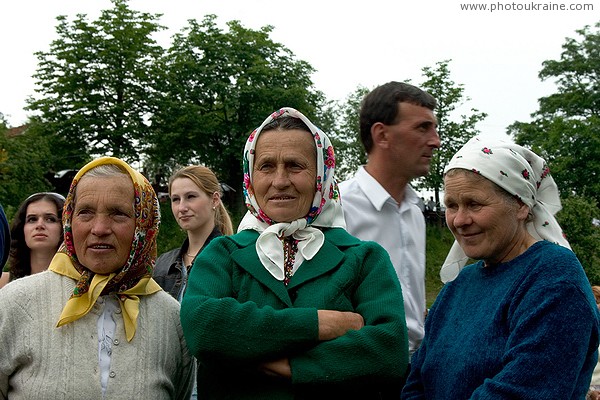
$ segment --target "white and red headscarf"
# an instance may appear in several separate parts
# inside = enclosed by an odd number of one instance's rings
[[[245,146],[243,156],[244,181],[243,185],[245,200],[248,211],[240,223],[238,232],[250,229],[255,230],[260,233],[256,246],[257,252],[264,267],[278,280],[284,280],[284,252],[280,237],[293,236],[298,242],[298,251],[303,259],[310,260],[320,249],[324,241],[323,233],[317,228],[346,227],[340,203],[339,191],[334,177],[335,165],[335,159],[332,145],[328,137],[307,118],[296,109],[285,107],[273,113],[256,129],[250,135]],[[291,222],[280,222],[274,221],[260,209],[255,197],[252,182],[252,178],[256,143],[259,136],[265,126],[275,120],[286,116],[300,119],[310,129],[316,146],[317,170],[315,186],[315,195],[310,210],[306,216]]]
[[[493,182],[528,206],[533,218],[527,225],[528,232],[535,238],[539,240],[547,240],[568,248],[570,247],[559,224],[554,216],[561,208],[561,203],[558,188],[551,175],[545,160],[530,150],[513,143],[497,140],[485,140],[480,137],[474,137],[467,142],[453,157],[444,169],[444,173],[452,169],[458,168],[472,171]],[[440,271],[441,280],[445,283],[454,279],[469,259],[456,241],[452,247]]]

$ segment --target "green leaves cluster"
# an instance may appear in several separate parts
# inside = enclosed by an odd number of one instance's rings
[[[39,126],[33,124],[26,135],[18,134],[8,130],[6,123],[1,117],[0,122],[0,203],[4,208],[9,218],[13,215],[21,201],[33,193],[46,190],[52,189],[52,186],[47,178],[50,170],[50,161],[54,149],[50,139],[42,131]]]
[[[359,116],[360,104],[363,98],[369,91],[367,87],[359,86],[352,93],[348,95],[343,103],[330,103],[327,115],[333,115],[338,116],[331,123],[328,131],[335,151],[336,159],[336,175],[340,181],[347,179],[353,176],[359,166],[366,164],[367,160],[366,153],[360,139],[360,123]]]

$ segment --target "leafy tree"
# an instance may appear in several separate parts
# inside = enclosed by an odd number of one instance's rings
[[[424,67],[422,70],[426,80],[419,86],[437,99],[437,106],[435,112],[438,122],[438,131],[441,143],[441,148],[434,152],[429,175],[421,179],[418,187],[433,190],[435,194],[435,201],[440,205],[440,198],[439,193],[443,186],[443,170],[454,154],[472,137],[479,133],[476,124],[484,119],[488,115],[474,108],[470,109],[468,114],[455,115],[457,110],[471,99],[464,94],[464,85],[455,83],[450,76],[449,64],[451,60],[445,60],[436,63],[436,67]]]
[[[340,181],[350,178],[360,165],[365,165],[367,160],[365,151],[360,139],[360,127],[359,116],[360,104],[365,95],[369,92],[368,88],[362,86],[358,86],[355,91],[348,95],[342,104],[331,104],[329,115],[336,115],[336,122],[332,124],[331,140],[336,152],[336,175]]]
[[[219,178],[237,189],[241,187],[242,177],[242,150],[248,135],[255,128],[272,112],[284,106],[297,108],[310,118],[316,118],[319,104],[323,101],[322,93],[314,89],[311,74],[315,71],[307,62],[296,59],[291,51],[269,37],[273,27],[266,26],[256,31],[243,27],[238,20],[227,22],[227,30],[217,27],[215,15],[208,15],[200,22],[190,20],[185,28],[173,37],[173,44],[161,61],[161,69],[164,73],[164,94],[157,106],[157,112],[153,118],[150,157],[155,164],[170,169],[177,165],[196,163],[204,164],[218,172]]]
[[[80,14],[70,23],[65,15],[57,17],[58,24],[56,28],[58,39],[52,41],[49,51],[36,53],[40,63],[34,77],[37,81],[37,98],[28,99],[28,109],[38,112],[48,131],[62,138],[71,153],[90,154],[108,154],[131,161],[138,160],[140,149],[148,132],[147,118],[154,111],[152,99],[155,93],[155,71],[156,61],[164,51],[150,36],[164,28],[157,23],[160,14],[153,15],[130,10],[126,0],[110,0],[115,7],[103,11],[97,21],[88,22],[85,14]]]
[[[565,195],[576,194],[580,196],[591,196],[600,203],[600,123],[600,38],[600,21],[592,28],[588,26],[576,31],[580,38],[567,38],[559,60],[548,60],[543,62],[539,76],[541,80],[555,78],[558,92],[539,99],[539,109],[531,115],[532,122],[515,122],[509,128],[509,132],[519,144],[528,146],[546,158],[552,171],[553,177]]]

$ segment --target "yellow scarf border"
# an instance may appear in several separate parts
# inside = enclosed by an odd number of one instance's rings
[[[135,334],[137,326],[137,318],[139,314],[139,296],[146,295],[150,295],[163,289],[149,276],[141,278],[135,286],[125,291],[117,293],[121,307],[127,340],[131,341]],[[108,275],[95,274],[90,285],[89,291],[78,297],[71,297],[67,302],[63,309],[58,322],[56,326],[59,327],[74,321],[86,315],[91,309],[96,302],[100,294],[106,285],[117,273],[112,273]],[[54,257],[49,267],[50,270],[58,274],[66,276],[77,281],[81,275],[74,267],[68,255],[61,253],[57,253]]]

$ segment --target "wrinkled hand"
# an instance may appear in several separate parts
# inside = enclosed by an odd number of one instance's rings
[[[289,359],[285,358],[277,360],[261,363],[258,368],[266,374],[271,376],[275,376],[287,378],[291,378],[291,369]]]
[[[319,340],[324,341],[334,339],[343,335],[350,330],[360,330],[364,325],[364,319],[360,314],[352,312],[345,312],[330,310],[318,310],[319,336]]]
[[[600,400],[600,390],[592,390],[588,391],[586,398],[586,400]]]

